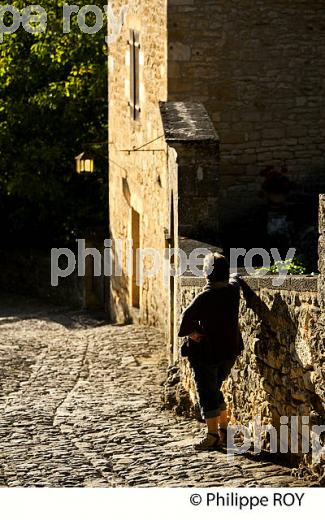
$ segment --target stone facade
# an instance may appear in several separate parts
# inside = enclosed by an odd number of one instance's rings
[[[133,276],[126,274],[125,253],[128,239],[143,248],[148,247],[161,251],[171,244],[176,247],[180,234],[217,244],[221,235],[225,247],[239,246],[252,233],[263,239],[266,235],[267,205],[259,196],[263,178],[258,175],[266,165],[280,166],[286,161],[290,177],[296,184],[289,202],[296,213],[305,215],[304,221],[296,224],[305,228],[308,210],[316,207],[315,196],[323,182],[325,125],[322,108],[324,94],[323,59],[325,43],[325,13],[321,0],[311,3],[306,0],[261,0],[257,2],[226,0],[215,2],[208,0],[133,0],[118,39],[109,49],[109,173],[111,238],[123,240],[122,276],[113,277],[111,287],[113,318],[123,321],[137,320],[161,327],[170,334],[172,288],[162,284],[163,274],[145,280],[140,292],[135,286]],[[164,116],[164,107],[169,104],[188,106],[204,105],[220,139],[220,155],[213,142],[195,150],[189,131],[185,140],[171,140]],[[135,73],[130,52],[130,31],[136,31],[139,45]],[[139,106],[138,118],[130,116],[130,100],[133,85],[137,94]],[[114,0],[111,5],[116,15],[124,4],[124,0]],[[189,211],[189,200],[199,202],[200,196],[204,203]],[[210,180],[213,185],[208,197],[203,188]],[[194,117],[193,122],[192,128],[200,124]],[[179,118],[176,127],[184,122]],[[189,167],[192,176],[186,176]]]
[[[169,228],[170,211],[169,210],[167,168],[167,145],[163,137],[164,133],[160,114],[159,101],[167,101],[167,33],[166,0],[158,0],[154,2],[134,1],[117,42],[109,47],[109,185],[110,225],[111,237],[115,240],[121,240],[123,249],[122,268],[122,276],[112,277],[111,292],[113,318],[119,321],[140,319],[144,322],[163,327],[167,309],[168,292],[163,283],[161,272],[158,277],[146,279],[139,295],[135,295],[136,290],[132,276],[126,275],[126,241],[134,239],[141,248],[150,247],[162,252],[166,246],[164,230]],[[130,58],[128,42],[131,30],[138,30],[140,35],[139,73],[141,117],[136,122],[130,115]],[[122,0],[111,2],[113,13],[118,13],[120,8],[126,3]]]
[[[159,327],[165,331],[168,344],[173,348],[174,299],[178,290],[172,277],[166,276],[166,266],[174,268],[172,257],[166,262],[166,250],[178,248],[180,234],[194,238],[216,235],[218,231],[217,199],[219,186],[218,167],[219,140],[208,114],[201,103],[170,103],[166,102],[167,92],[167,24],[163,2],[150,6],[144,2],[137,2],[133,6],[117,43],[111,46],[109,60],[110,74],[109,90],[110,102],[109,126],[110,130],[109,180],[110,202],[110,230],[114,248],[115,266],[122,268],[111,279],[111,297],[112,317],[117,321],[138,321]],[[140,98],[140,113],[137,120],[133,120],[128,104],[130,99],[130,65],[128,43],[128,35],[132,29],[138,30],[140,47],[139,66]],[[148,247],[158,253],[161,267],[155,276],[144,276],[142,285],[136,283],[136,268],[134,260],[138,248],[144,250]],[[145,258],[145,269],[152,266],[150,258]],[[128,269],[127,256],[131,259],[133,270]],[[118,259],[117,243],[121,244],[121,252]],[[121,3],[112,7],[117,9]]]
[[[168,100],[201,101],[205,106],[220,136],[221,150],[220,179],[220,216],[223,233],[234,224],[238,225],[241,218],[246,217],[245,226],[263,211],[263,200],[258,196],[263,179],[258,174],[265,165],[280,166],[285,161],[289,170],[290,178],[297,183],[296,190],[303,191],[308,185],[308,194],[319,192],[325,164],[324,153],[325,122],[323,109],[324,87],[325,13],[322,0],[311,2],[307,0],[260,0],[253,2],[246,0],[221,0],[217,2],[206,0],[168,0]]]
[[[178,202],[177,209],[177,236],[186,236],[201,240],[205,239],[215,240],[219,232],[218,213],[219,169],[219,138],[203,105],[199,103],[168,102],[160,104],[166,142],[169,147],[169,152],[173,149],[176,153],[175,159],[177,166],[177,172],[173,179],[174,166],[171,166],[170,187]]]

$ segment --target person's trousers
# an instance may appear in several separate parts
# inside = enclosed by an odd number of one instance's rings
[[[228,376],[235,361],[234,359],[222,361],[216,364],[211,363],[196,359],[191,359],[190,363],[193,373],[201,414],[203,419],[207,419],[219,416],[222,411],[226,410],[226,406],[223,394],[221,390],[222,383]]]

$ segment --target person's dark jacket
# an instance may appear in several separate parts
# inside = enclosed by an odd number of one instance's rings
[[[240,295],[240,283],[237,275],[232,275],[229,280],[229,283],[225,282],[208,282],[204,289],[192,302],[185,310],[182,316],[178,336],[183,337],[188,336],[196,331],[201,332],[204,336],[203,340],[199,343],[189,340],[190,351],[194,352],[195,357],[211,363],[217,363],[221,361],[233,359],[241,352],[243,345],[238,322]]]

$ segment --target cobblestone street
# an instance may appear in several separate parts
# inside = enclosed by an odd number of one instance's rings
[[[1,297],[0,309],[0,486],[135,486],[139,487],[158,486],[303,486],[302,482],[294,479],[289,468],[237,456],[235,464],[229,465],[225,454],[217,452],[196,453],[192,447],[193,438],[200,436],[202,425],[196,421],[178,417],[167,411],[161,411],[161,395],[167,364],[162,337],[155,330],[137,326],[112,326],[81,313],[22,299]]]

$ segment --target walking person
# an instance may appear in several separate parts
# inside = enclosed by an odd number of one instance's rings
[[[204,272],[207,282],[203,290],[185,310],[182,316],[178,337],[188,337],[182,347],[182,355],[188,357],[194,377],[202,418],[206,421],[207,429],[207,434],[205,438],[193,447],[198,450],[208,450],[218,448],[226,444],[228,419],[225,401],[221,388],[223,382],[228,375],[243,347],[239,326],[240,281],[238,275],[230,275],[228,261],[224,256],[218,253],[211,254],[204,259]]]

